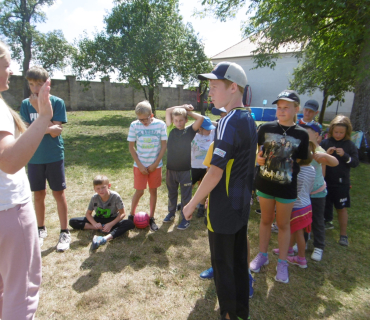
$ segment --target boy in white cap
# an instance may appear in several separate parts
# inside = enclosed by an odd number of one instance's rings
[[[199,80],[210,80],[210,95],[214,104],[217,109],[224,107],[228,114],[219,121],[215,134],[215,139],[211,165],[200,186],[191,201],[184,207],[183,212],[186,219],[191,219],[193,211],[200,200],[209,194],[209,201],[207,211],[207,224],[209,239],[212,265],[214,272],[214,277],[222,319],[248,319],[249,311],[249,280],[247,256],[247,228],[250,206],[255,160],[255,152],[257,145],[257,134],[255,124],[250,114],[243,106],[242,100],[244,89],[247,84],[247,78],[243,69],[237,64],[229,62],[220,62],[211,73],[198,75]]]

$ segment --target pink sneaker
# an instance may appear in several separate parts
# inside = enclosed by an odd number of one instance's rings
[[[288,256],[294,256],[294,252],[293,248],[289,248],[288,251]],[[279,249],[277,248],[272,250],[273,254],[278,255],[279,255]]]
[[[287,261],[292,264],[295,265],[299,266],[301,268],[307,268],[307,262],[306,258],[300,258],[299,256],[296,256],[292,257],[287,257]]]

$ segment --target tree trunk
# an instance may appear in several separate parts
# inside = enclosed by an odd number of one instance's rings
[[[202,87],[202,86],[201,82],[199,86],[200,94],[200,107],[201,115],[205,116],[204,103],[204,97],[208,87],[207,83],[203,85],[205,85],[203,92],[201,91]]]
[[[31,59],[31,42],[26,41],[26,43],[24,46],[24,54],[23,65],[22,76],[24,77],[23,94],[24,99],[28,98],[30,95],[30,91],[28,83],[26,79],[25,80],[26,72],[28,71]]]
[[[323,122],[326,109],[327,105],[328,97],[327,89],[324,88],[323,94],[323,98],[322,107],[319,117],[319,123],[322,124]]]
[[[152,111],[154,115],[155,117],[156,115],[156,107],[157,107],[154,100],[154,87],[150,86],[149,87],[149,103],[150,103],[152,107]]]
[[[370,75],[364,75],[363,73],[368,73],[370,66],[370,24],[368,24],[366,29],[366,33],[364,37],[364,43],[362,51],[360,58],[358,69],[359,78],[356,83],[354,92],[355,94],[350,119],[352,124],[353,130],[357,131],[360,130],[364,132],[369,131],[370,123]]]

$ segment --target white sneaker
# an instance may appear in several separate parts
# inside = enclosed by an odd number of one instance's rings
[[[298,247],[296,243],[293,247],[293,249],[294,253],[298,253]],[[306,243],[305,250],[309,249],[308,248],[308,243]]]
[[[323,250],[323,249],[318,248],[314,248],[314,250],[311,256],[311,259],[316,261],[320,261],[322,260]]]
[[[60,236],[59,241],[57,245],[56,250],[59,252],[63,252],[69,249],[71,240],[71,236],[70,233],[63,232],[59,234],[61,235]]]
[[[38,229],[39,237],[40,238],[41,238],[45,239],[47,236],[47,230],[45,226],[45,229]]]
[[[39,239],[39,243],[40,249],[43,245],[44,239],[40,237],[37,239]]]

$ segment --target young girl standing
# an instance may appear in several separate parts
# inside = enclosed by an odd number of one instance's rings
[[[327,189],[328,193],[326,197],[325,213],[324,215],[326,225],[329,225],[329,228],[333,228],[332,222],[333,218],[333,204],[338,214],[338,220],[340,228],[340,234],[339,245],[348,246],[347,228],[348,216],[347,208],[350,208],[350,197],[349,193],[350,187],[350,169],[358,166],[359,162],[358,155],[358,151],[355,145],[350,139],[352,130],[352,126],[348,117],[341,115],[339,115],[331,121],[329,129],[328,138],[322,141],[321,146],[325,149],[328,154],[332,155],[338,159],[339,165],[335,167],[327,167],[325,179],[327,184]]]
[[[275,206],[276,208],[276,220],[279,231],[278,235],[279,251],[279,257],[277,267],[277,274],[274,280],[288,284],[289,280],[287,257],[290,238],[290,218],[294,203],[297,197],[297,175],[299,171],[299,166],[296,159],[307,159],[309,139],[306,130],[296,125],[296,115],[300,107],[300,100],[296,92],[289,90],[284,90],[272,104],[277,104],[277,110],[276,115],[279,120],[263,124],[258,131],[258,142],[259,148],[262,148],[257,157],[257,161],[260,166],[255,183],[260,202],[261,210],[261,218],[259,236],[259,247],[260,251],[256,257],[250,264],[251,271],[255,272],[259,272],[261,267],[269,263],[267,251],[271,233],[271,225],[275,216]]]

